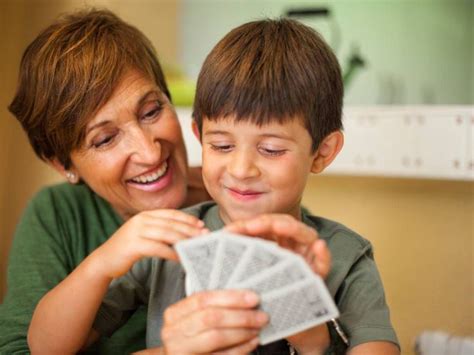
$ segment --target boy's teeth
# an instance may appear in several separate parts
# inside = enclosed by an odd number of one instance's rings
[[[158,179],[164,175],[166,173],[167,169],[167,162],[166,162],[162,164],[162,165],[158,170],[152,173],[143,175],[140,176],[132,179],[132,181],[139,183],[146,183],[154,181]]]

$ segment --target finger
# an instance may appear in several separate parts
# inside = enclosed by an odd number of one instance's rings
[[[258,330],[250,329],[214,329],[201,334],[195,338],[189,339],[187,345],[194,349],[200,349],[200,352],[205,353],[214,352],[221,349],[228,349],[253,340],[258,334]]]
[[[239,308],[248,309],[256,307],[259,302],[259,298],[257,294],[251,291],[245,290],[216,290],[212,291],[199,292],[176,303],[167,308],[164,314],[164,321],[172,324],[182,318],[189,316],[191,313],[206,309],[209,307],[234,308]]]
[[[184,223],[168,220],[169,221],[159,220],[148,220],[143,228],[143,235],[151,239],[161,239],[165,240],[169,239],[175,242],[182,239],[187,239],[192,236],[200,235],[209,232],[207,228],[205,228],[194,226]]]
[[[172,220],[177,221],[191,225],[204,226],[204,222],[196,217],[179,210],[165,209],[160,209],[158,210],[152,210],[144,212],[143,213],[144,216],[149,217],[156,219]]]
[[[158,242],[154,240],[147,239],[143,239],[144,243],[141,246],[140,253],[142,257],[157,257],[168,260],[179,261],[179,257],[174,248],[164,243]]]
[[[331,266],[331,260],[332,262],[331,254],[327,245],[324,240],[317,240],[312,246],[312,250],[314,254],[314,260],[313,264],[315,265],[314,271],[318,274],[324,279],[328,276]]]
[[[288,238],[293,239],[297,242],[305,244],[311,244],[317,237],[317,232],[312,228],[288,215],[280,214],[267,214],[247,220],[234,222],[225,228],[231,232],[238,233],[254,236],[262,236],[269,235],[274,237]]]
[[[254,329],[259,329],[268,323],[269,318],[264,312],[256,310],[240,310],[225,308],[219,308],[214,307],[193,313],[188,317],[180,321],[183,334],[191,337],[213,329],[237,328]]]
[[[259,343],[259,339],[258,337],[254,337],[248,341],[230,348],[220,351],[214,353],[212,354],[221,355],[231,355],[248,354],[254,350],[258,345]]]

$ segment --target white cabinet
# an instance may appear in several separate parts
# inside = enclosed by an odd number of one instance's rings
[[[474,130],[474,106],[385,106],[353,107],[349,106],[344,109],[345,145],[340,154],[325,173],[330,174],[386,176],[466,180],[474,180],[473,144]],[[191,108],[178,108],[179,115],[191,165],[200,165],[201,157],[201,148],[191,129]]]

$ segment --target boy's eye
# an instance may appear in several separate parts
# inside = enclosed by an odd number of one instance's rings
[[[210,144],[211,149],[216,150],[214,151],[225,152],[230,152],[233,147],[232,145],[228,144]]]
[[[259,149],[262,154],[270,156],[278,156],[283,155],[286,151],[286,149],[274,149],[262,147]]]

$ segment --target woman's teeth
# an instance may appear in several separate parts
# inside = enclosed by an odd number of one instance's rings
[[[157,180],[162,177],[166,173],[168,165],[167,162],[164,162],[159,169],[154,172],[149,174],[145,174],[131,179],[132,182],[144,184],[153,182]]]

